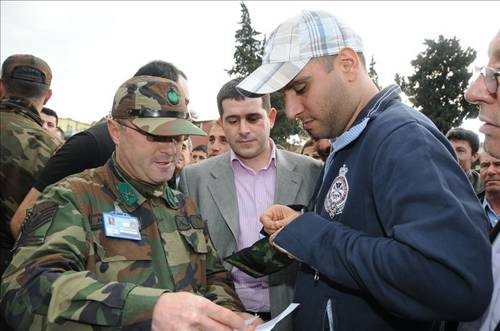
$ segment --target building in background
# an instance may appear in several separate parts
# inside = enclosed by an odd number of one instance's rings
[[[71,119],[72,118],[59,118],[58,126],[65,132],[65,137],[67,138],[73,135],[74,134],[84,130],[90,127],[93,124],[90,124]]]

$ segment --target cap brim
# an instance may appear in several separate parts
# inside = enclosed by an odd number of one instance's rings
[[[300,72],[309,61],[309,59],[303,59],[305,60],[263,64],[237,85],[238,91],[243,95],[249,97],[258,97],[262,95],[272,93],[284,87]]]
[[[146,132],[154,135],[165,136],[189,135],[204,136],[208,135],[204,131],[193,124],[189,121],[184,119],[172,118],[141,118],[137,117],[129,120],[135,125]]]

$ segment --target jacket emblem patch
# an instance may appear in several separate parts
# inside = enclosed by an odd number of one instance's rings
[[[345,176],[348,171],[348,169],[345,164],[339,169],[339,175],[334,179],[325,199],[324,206],[330,217],[333,218],[337,215],[342,213],[344,208],[345,203],[347,199],[349,189],[349,185],[346,176]]]

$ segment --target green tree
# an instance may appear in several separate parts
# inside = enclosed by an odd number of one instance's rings
[[[371,78],[373,82],[379,90],[381,89],[379,83],[378,78],[378,74],[376,70],[375,69],[375,65],[376,63],[373,56],[372,56],[370,61],[368,74],[370,78]]]
[[[476,51],[469,47],[463,50],[457,37],[447,38],[440,35],[437,40],[426,39],[424,44],[428,47],[416,57],[411,63],[415,70],[412,76],[406,77],[396,75],[395,79],[399,80],[402,89],[416,108],[421,111],[432,120],[441,132],[446,133],[450,128],[460,126],[464,119],[477,117],[478,109],[464,99],[463,93],[472,74],[468,69],[469,65],[473,62],[476,56]]]
[[[241,8],[241,21],[238,23],[242,26],[236,31],[235,36],[236,43],[234,55],[233,54],[234,62],[233,67],[227,71],[229,75],[246,76],[248,75],[260,66],[263,52],[262,42],[255,37],[261,34],[261,33],[252,28],[250,16],[247,7],[242,1],[240,4]]]
[[[234,64],[230,70],[226,70],[230,76],[240,76],[244,77],[248,75],[261,65],[262,61],[261,59],[264,52],[265,36],[263,41],[259,41],[257,38],[261,33],[252,28],[249,12],[245,4],[241,1],[241,16],[240,27],[235,34],[235,51],[233,56]],[[284,103],[282,94],[277,92],[271,94],[271,105],[278,110],[277,119],[271,132],[271,136],[277,145],[287,146],[287,139],[290,135],[299,134],[303,136],[305,135],[304,131],[299,127],[296,121],[287,119],[284,110]]]

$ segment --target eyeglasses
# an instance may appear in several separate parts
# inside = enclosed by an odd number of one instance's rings
[[[177,147],[182,145],[183,141],[185,140],[183,135],[173,136],[168,136],[154,135],[147,132],[137,127],[127,125],[120,121],[115,121],[122,126],[126,127],[135,131],[145,136],[148,141],[152,142],[171,143],[169,142],[174,143]]]
[[[485,66],[477,68],[476,67],[476,71],[482,75],[484,79],[485,83],[486,86],[489,93],[493,94],[497,93],[498,87],[499,86],[498,82],[498,78],[500,75],[500,71],[496,71],[493,69],[489,67]]]

